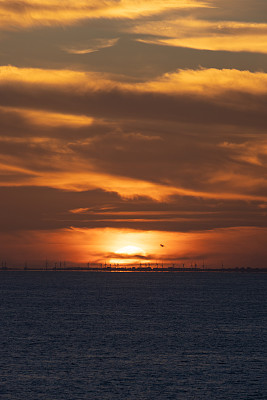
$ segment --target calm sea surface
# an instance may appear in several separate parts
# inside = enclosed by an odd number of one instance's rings
[[[266,376],[266,337],[267,315],[266,311],[267,275],[258,273],[131,273],[45,272],[8,272],[0,272],[0,395],[3,400],[42,400],[119,399],[126,400],[157,399],[254,400],[267,399]]]

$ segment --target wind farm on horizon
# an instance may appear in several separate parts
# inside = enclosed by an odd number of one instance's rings
[[[231,266],[228,267],[223,264],[219,265],[206,264],[202,263],[172,263],[168,261],[156,262],[124,263],[91,262],[84,263],[80,263],[61,261],[46,261],[43,264],[31,262],[19,263],[12,263],[8,264],[7,261],[2,261],[0,271],[56,271],[60,272],[69,271],[106,272],[233,272],[231,271],[240,272],[267,272],[267,267],[251,267],[247,266],[243,267],[235,267]]]

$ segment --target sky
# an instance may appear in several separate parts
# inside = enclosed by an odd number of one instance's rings
[[[75,0],[0,0],[0,261],[5,260],[9,265],[42,264],[46,258],[52,263],[61,260],[71,263],[104,262],[161,262],[190,265],[194,263],[217,267],[266,267],[267,251],[267,113],[267,0]]]

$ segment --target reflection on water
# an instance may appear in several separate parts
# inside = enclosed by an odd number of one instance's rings
[[[61,400],[88,399],[185,399],[258,400],[267,398],[265,379],[264,337],[266,325],[266,274],[210,273],[163,273],[159,274],[143,273],[128,273],[36,272],[10,272],[0,272],[1,299],[0,303],[1,319],[1,392],[4,399]]]

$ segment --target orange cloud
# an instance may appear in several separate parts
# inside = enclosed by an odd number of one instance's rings
[[[4,112],[8,112],[19,115],[33,124],[38,125],[51,127],[66,126],[71,127],[88,126],[93,124],[94,119],[90,117],[82,115],[75,115],[52,112],[48,112],[43,110],[25,109],[23,107],[19,108],[11,107],[6,107],[0,106],[0,110]]]
[[[67,25],[76,23],[82,20],[97,18],[123,18],[130,19],[140,16],[144,16],[156,14],[169,10],[189,8],[197,8],[206,6],[204,2],[200,2],[195,0],[182,0],[178,2],[174,0],[123,0],[119,1],[111,0],[77,0],[74,2],[70,0],[64,0],[64,4],[59,0],[22,0],[18,1],[10,0],[2,0],[0,3],[0,13],[6,17],[0,20],[0,27],[7,29],[27,28],[33,26]]]
[[[129,29],[131,32],[143,35],[153,35],[155,38],[142,38],[136,39],[142,42],[168,46],[185,47],[204,50],[242,52],[240,51],[267,53],[267,24],[246,22],[228,21],[217,21],[215,22],[185,18],[181,19],[158,21],[151,21],[136,25]]]
[[[243,52],[262,53],[267,54],[267,34],[263,35],[244,35],[240,36],[236,35],[226,35],[214,37],[207,36],[202,37],[178,38],[163,39],[155,40],[138,40],[142,42],[163,45],[179,47],[188,47],[188,48],[204,50],[221,51]]]
[[[120,76],[91,72],[64,70],[29,68],[19,68],[11,66],[0,66],[0,82],[16,82],[19,84],[37,84],[42,86],[47,85],[76,89],[75,91],[98,90],[110,90],[114,88],[119,89],[144,91],[145,92],[153,90],[167,93],[172,92],[191,92],[196,90],[200,91],[204,94],[204,89],[211,89],[219,91],[226,91],[233,87],[233,83],[235,82],[237,90],[250,91],[261,93],[265,92],[267,88],[267,74],[260,72],[241,71],[234,69],[218,69],[212,68],[208,69],[188,70],[178,70],[173,73],[167,73],[154,80],[134,84],[120,81]]]
[[[264,166],[267,155],[267,140],[256,140],[254,141],[248,141],[241,143],[235,143],[223,142],[220,146],[224,148],[232,150],[232,158],[238,160],[242,161],[246,163],[258,166]],[[253,184],[256,184],[255,180]]]
[[[0,69],[0,84],[16,83],[21,86],[22,84],[33,85],[49,88],[49,86],[61,88],[66,91],[73,90],[74,93],[85,93],[88,91],[98,91],[103,90],[107,92],[113,89],[142,93],[152,92],[167,93],[199,93],[203,96],[207,96],[232,90],[253,93],[266,93],[267,89],[267,74],[262,72],[257,72],[241,71],[234,69],[214,69],[216,68],[193,70],[178,70],[173,73],[167,73],[161,76],[156,79],[140,83],[131,83],[120,81],[120,76],[113,76],[106,74],[99,73],[67,70],[51,70],[28,68],[19,68],[11,66],[2,66]]]
[[[209,68],[211,69],[187,70],[178,70],[177,72],[164,74],[164,75],[156,80],[144,83],[142,86],[142,90],[163,92],[168,93],[191,93],[200,94],[205,97],[211,95],[218,94],[232,90],[251,93],[266,93],[267,89],[267,74],[259,72],[254,73],[247,71],[241,71],[234,69],[219,69]]]
[[[85,47],[87,48],[81,47],[74,48],[72,47],[64,47],[63,50],[70,54],[78,54],[76,55],[86,54],[98,51],[101,49],[111,47],[118,43],[119,38],[114,38],[112,39],[95,39],[90,41],[90,47]]]
[[[56,156],[53,161],[51,156],[49,163],[54,164],[54,169],[57,168],[57,171],[39,171],[35,169],[30,170],[18,165],[11,165],[13,159],[0,163],[0,171],[5,172],[5,171],[18,172],[23,174],[16,179],[9,182],[0,180],[0,186],[41,186],[55,188],[70,191],[84,191],[98,188],[110,192],[116,192],[124,198],[133,198],[136,196],[145,196],[153,199],[157,201],[162,201],[173,195],[188,196],[210,199],[240,200],[251,201],[263,201],[267,202],[267,196],[241,193],[245,187],[251,188],[260,184],[267,184],[263,178],[255,182],[253,177],[249,178],[241,175],[224,173],[220,176],[219,172],[214,172],[209,181],[211,183],[226,182],[230,183],[233,190],[239,181],[239,190],[235,192],[231,192],[227,191],[223,192],[201,191],[175,186],[158,184],[143,180],[139,180],[128,177],[116,176],[97,172],[88,164],[83,165],[76,160],[69,162],[67,168],[64,160],[56,164]],[[14,162],[18,163],[18,159]]]

